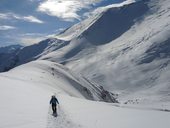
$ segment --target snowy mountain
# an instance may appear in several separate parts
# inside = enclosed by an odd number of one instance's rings
[[[33,45],[20,48],[8,56],[2,57],[0,65],[0,71],[5,71],[9,70],[8,72],[0,73],[0,80],[2,84],[0,86],[0,127],[5,128],[64,128],[111,128],[115,127],[120,128],[169,128],[170,94],[170,64],[170,7],[169,0],[150,0],[132,1],[128,0],[120,4],[112,5],[96,9],[89,18],[71,27],[55,37],[47,39]],[[59,100],[58,113],[58,118],[53,118],[49,103],[50,97],[54,92]],[[112,103],[117,101],[118,99],[119,103]]]
[[[99,8],[93,12],[92,16],[68,29],[56,37],[45,40],[37,44],[23,48],[12,58],[12,62],[8,61],[5,68],[9,69],[22,64],[38,59],[48,60],[62,64],[78,75],[80,75],[114,93],[119,93],[119,100],[124,103],[143,103],[150,104],[155,103],[162,104],[170,102],[169,97],[170,90],[169,83],[169,57],[170,53],[169,46],[169,35],[170,27],[169,23],[170,19],[169,2],[168,0],[163,1],[159,0],[154,1],[152,0],[143,0],[136,2],[129,2],[127,1],[121,4],[114,5],[110,5],[106,7]],[[1,65],[1,71],[4,71],[4,67]]]
[[[169,73],[169,55],[170,51],[169,44],[170,19],[169,0],[162,1],[160,0],[152,1],[154,0],[144,0],[129,4],[124,4],[123,6],[117,5],[113,5],[97,9],[94,13],[92,17],[72,27],[60,35],[56,36],[56,38],[68,41],[70,41],[69,45],[64,47],[59,50],[50,53],[44,56],[40,57],[40,59],[46,59],[63,64],[74,72],[75,72],[84,76],[90,80],[102,86],[106,89],[120,94],[119,100],[125,103],[131,103],[136,104],[140,103],[147,104],[151,104],[155,103],[162,104],[170,102],[170,98]]]

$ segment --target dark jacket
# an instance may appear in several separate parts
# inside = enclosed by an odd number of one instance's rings
[[[58,104],[59,104],[59,103],[56,97],[52,97],[50,101],[50,104],[56,104],[54,105]]]

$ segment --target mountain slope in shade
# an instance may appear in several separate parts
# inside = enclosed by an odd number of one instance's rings
[[[12,45],[8,46],[0,47],[0,54],[5,53],[12,53],[21,48],[23,46],[17,45]]]
[[[8,68],[12,66],[13,67],[15,66],[14,62],[15,64],[15,61],[17,61],[17,59],[16,55],[18,51],[21,51],[19,50],[23,47],[19,45],[12,45],[10,46],[0,47],[0,72],[6,71],[10,69],[11,68]]]

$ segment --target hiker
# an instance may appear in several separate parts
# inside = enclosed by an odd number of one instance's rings
[[[56,97],[55,96],[54,94],[51,98],[50,103],[52,106],[53,114],[56,114],[57,112],[57,107],[56,109],[57,105],[58,103],[59,105],[59,103]]]

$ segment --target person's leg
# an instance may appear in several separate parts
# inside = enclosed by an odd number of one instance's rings
[[[55,105],[53,103],[52,106],[53,113],[55,113]]]
[[[56,113],[56,105],[54,105],[54,113]]]

